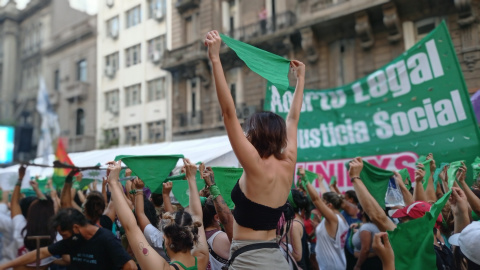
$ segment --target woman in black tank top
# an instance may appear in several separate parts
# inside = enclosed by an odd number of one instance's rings
[[[236,205],[233,213],[235,221],[233,238],[231,250],[231,257],[236,258],[234,263],[230,265],[230,269],[271,269],[273,264],[276,269],[288,269],[288,265],[282,255],[275,241],[275,232],[276,224],[280,218],[292,184],[297,155],[297,129],[303,97],[305,65],[297,60],[290,61],[290,68],[296,74],[297,84],[286,120],[272,112],[262,112],[253,114],[245,123],[245,134],[236,115],[235,105],[225,78],[220,57],[220,47],[222,39],[217,31],[210,31],[206,36],[205,43],[212,66],[217,96],[220,104],[226,130],[233,150],[245,171],[232,192],[232,200]],[[285,58],[270,55],[280,63],[289,63]],[[281,67],[267,67],[273,72]],[[246,44],[236,44],[241,47]],[[257,192],[264,189],[266,192]],[[245,251],[247,246],[250,251]]]

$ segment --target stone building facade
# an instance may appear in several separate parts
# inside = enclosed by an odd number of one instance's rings
[[[327,89],[343,85],[367,75],[388,63],[414,44],[435,27],[444,19],[447,23],[468,88],[471,93],[480,89],[480,47],[479,0],[439,0],[435,1],[421,0],[414,1],[408,0],[298,0],[294,1],[284,0],[245,1],[240,0],[174,0],[172,11],[172,49],[166,52],[162,67],[172,74],[172,131],[174,140],[212,136],[225,133],[205,47],[203,43],[204,34],[209,30],[216,29],[235,38],[290,59],[298,59],[306,64],[306,88]],[[222,48],[221,57],[226,77],[237,107],[237,115],[241,120],[262,109],[266,88],[266,81],[250,70],[227,48]],[[267,17],[261,16],[265,7]]]
[[[17,10],[15,1],[10,0],[6,5],[0,8],[0,118],[0,123],[17,126],[17,146],[23,147],[20,159],[29,159],[35,157],[37,144],[39,137],[41,120],[36,110],[37,97],[40,77],[44,77],[53,107],[59,116],[59,121],[62,128],[60,136],[66,137],[68,143],[73,146],[73,151],[83,151],[93,149],[94,145],[94,128],[89,129],[85,123],[93,124],[95,128],[95,108],[87,104],[93,104],[96,90],[95,72],[96,44],[91,41],[96,39],[95,30],[96,18],[69,7],[68,1],[60,0],[31,0],[23,10]],[[89,85],[85,88],[78,87],[79,73],[83,74],[81,85]],[[83,95],[71,96],[75,91],[83,91]],[[85,60],[80,69],[78,63],[81,59]],[[82,117],[77,117],[79,111]]]

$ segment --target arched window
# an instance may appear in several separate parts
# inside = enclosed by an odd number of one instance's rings
[[[76,135],[82,135],[84,134],[85,124],[85,117],[84,110],[80,108],[78,110],[77,108],[76,119]]]

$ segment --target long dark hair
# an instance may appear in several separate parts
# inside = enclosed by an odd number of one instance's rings
[[[49,245],[53,243],[55,239],[56,235],[56,230],[50,226],[46,221],[54,216],[54,205],[53,200],[48,196],[47,199],[43,200],[38,199],[32,202],[27,213],[26,224],[22,231],[22,235],[24,235],[24,244],[27,249],[31,251],[37,248],[36,244],[36,240],[28,240],[28,236],[50,236],[50,238],[40,240],[40,247],[44,247]]]

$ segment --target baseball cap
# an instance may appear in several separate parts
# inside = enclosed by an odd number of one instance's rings
[[[480,221],[474,221],[463,229],[461,233],[453,234],[449,239],[449,243],[452,245],[459,246],[462,252],[468,259],[477,264],[480,265],[480,258],[478,255],[478,239],[480,239]]]
[[[420,218],[424,216],[426,212],[430,210],[431,206],[429,203],[422,201],[417,201],[401,209],[389,210],[388,212],[391,217],[394,218],[410,217],[414,219]]]

